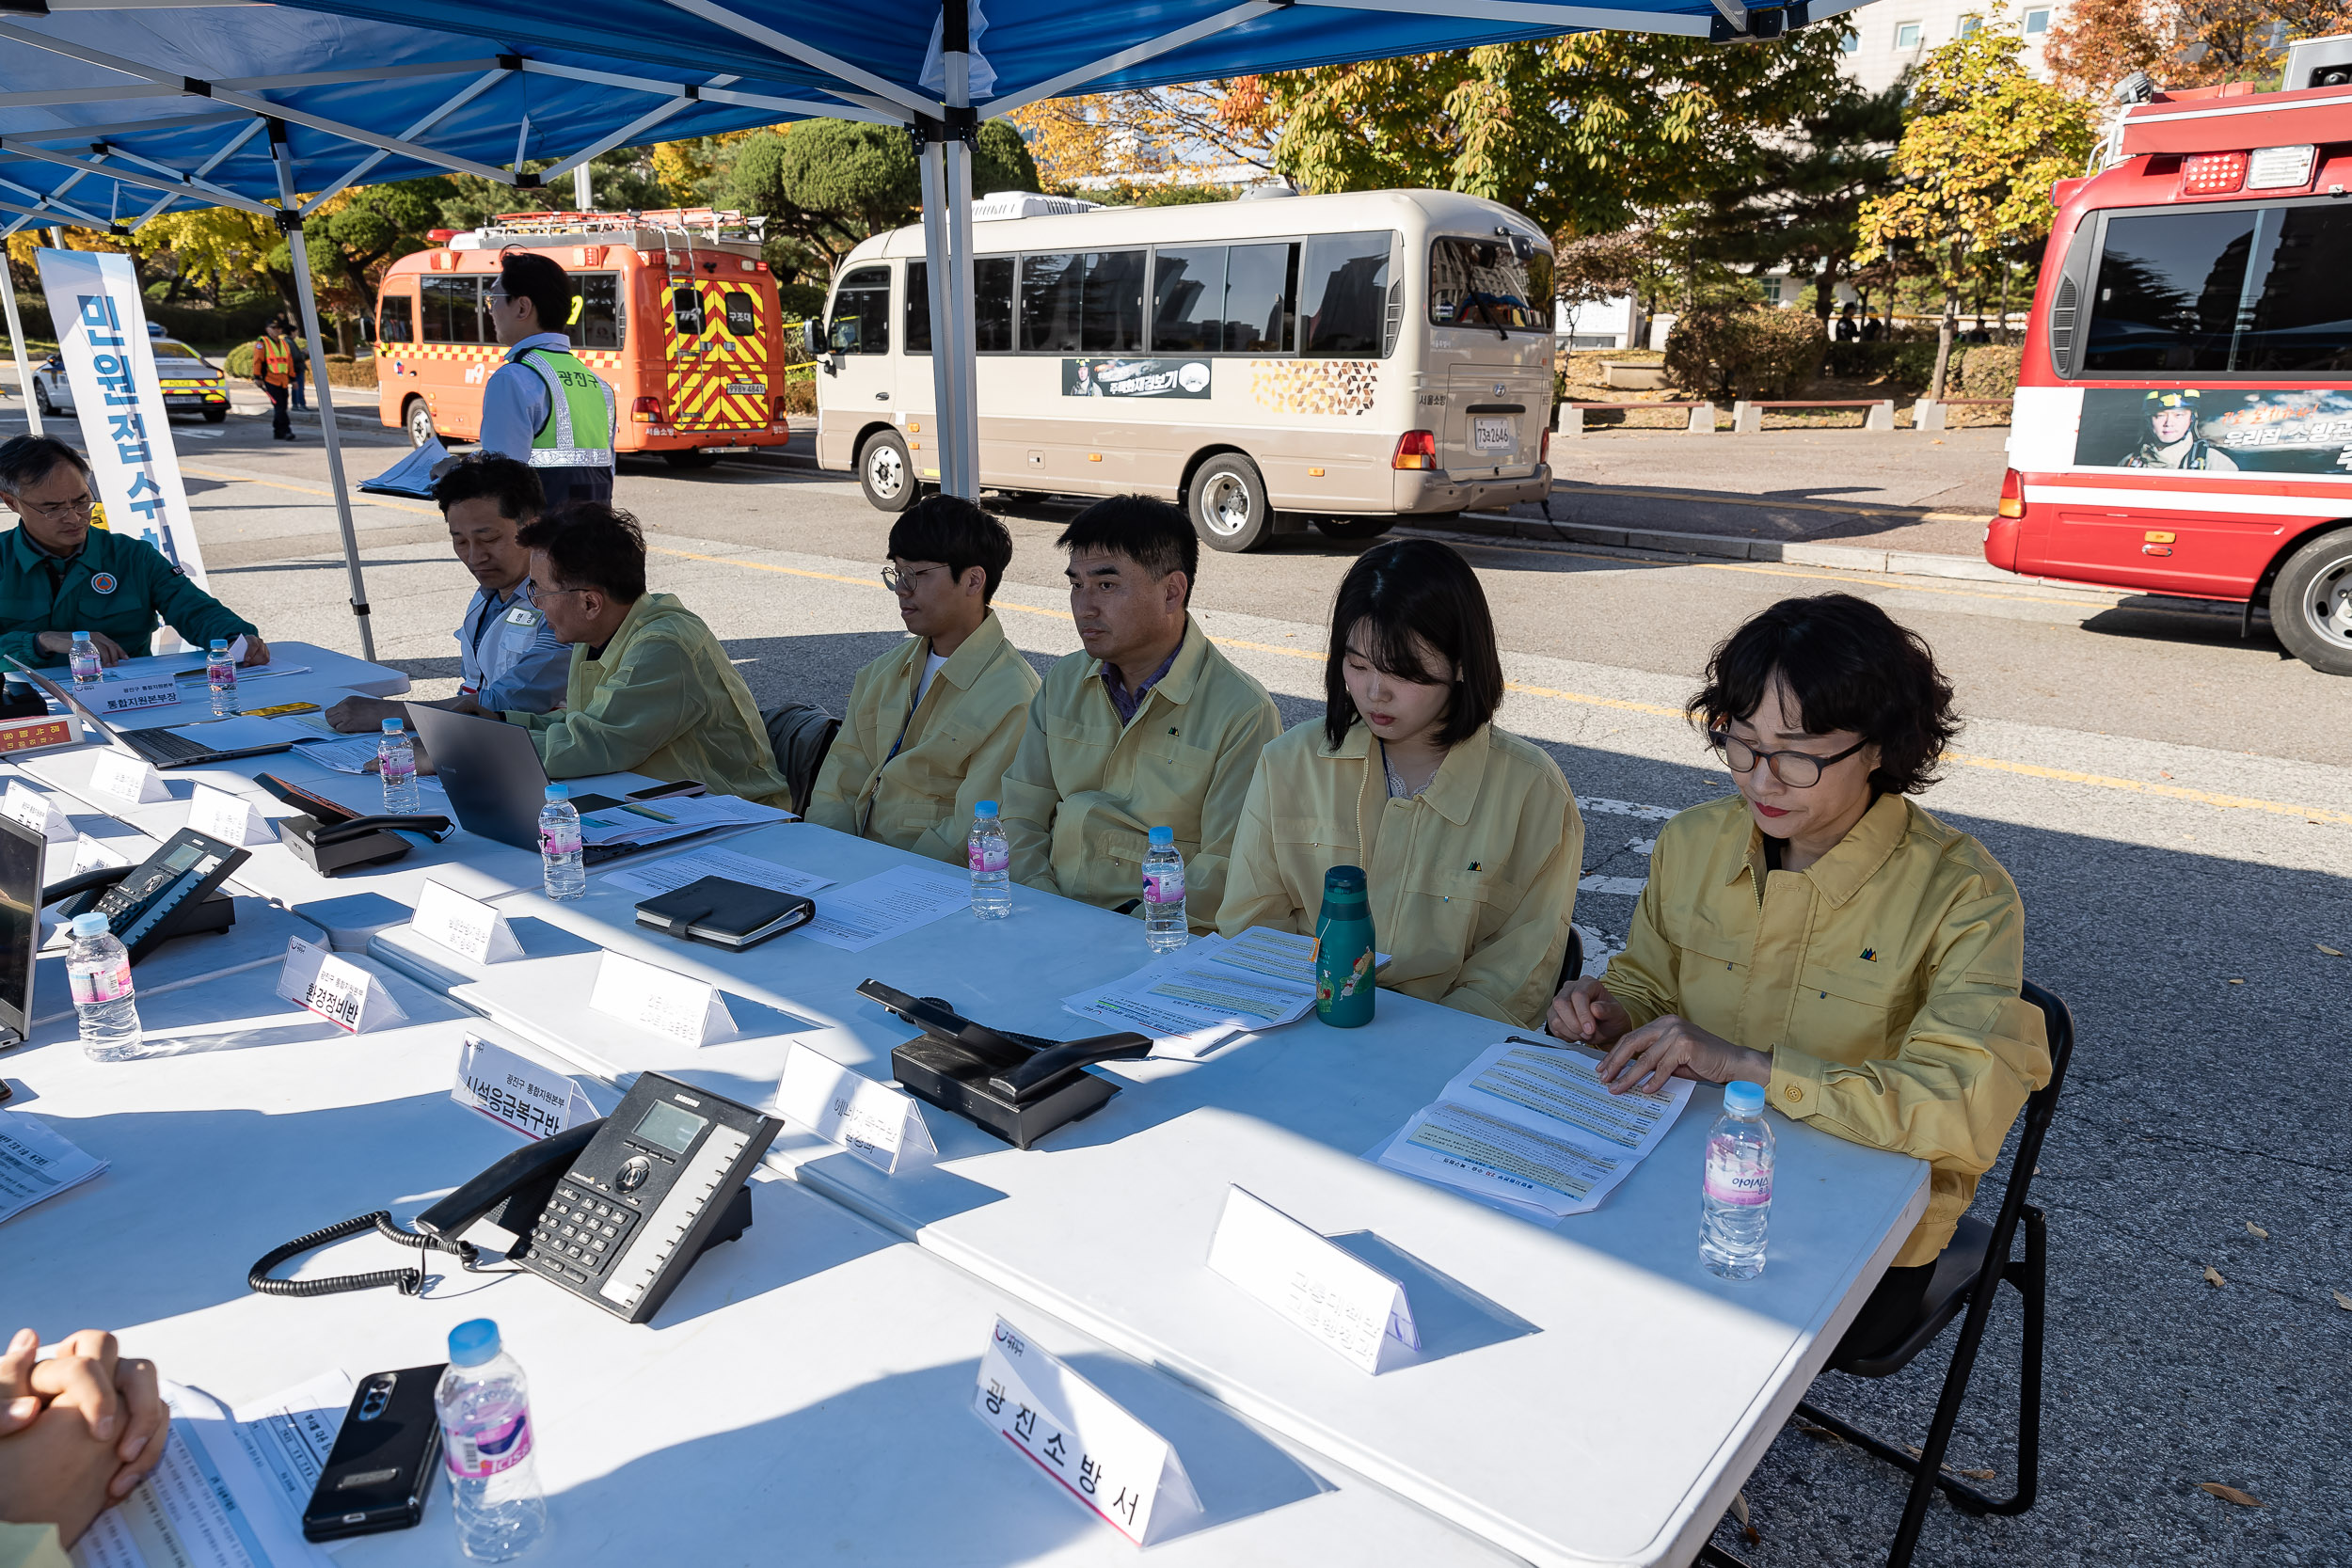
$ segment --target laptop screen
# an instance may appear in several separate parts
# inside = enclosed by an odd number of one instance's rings
[[[40,910],[45,844],[41,834],[9,819],[0,818],[0,1024],[22,1037],[26,1034],[32,1004],[33,974],[40,930]]]

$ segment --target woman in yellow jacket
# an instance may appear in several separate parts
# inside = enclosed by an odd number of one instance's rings
[[[1786,599],[1754,618],[1716,649],[1691,710],[1729,768],[1739,794],[1678,814],[1660,832],[1626,945],[1601,977],[1575,980],[1554,999],[1549,1032],[1608,1050],[1598,1072],[1617,1093],[1679,1077],[1766,1085],[1766,1103],[1827,1132],[1930,1162],[1932,1190],[1926,1212],[1842,1342],[1836,1357],[1875,1352],[1907,1333],[1941,1254],[2026,1098],[2052,1071],[2042,1014],[2022,1000],[2024,913],[2014,883],[1982,845],[1912,803],[1958,726],[1950,689],[1924,641],[1858,596]]]
[[[1338,591],[1327,664],[1327,715],[1281,735],[1263,751],[1242,811],[1217,924],[1228,937],[1255,926],[1310,934],[1332,865],[1364,868],[1376,943],[1393,958],[1378,976],[1381,986],[1525,1028],[1538,1022],[1563,958],[1581,862],[1583,825],[1558,765],[1533,744],[1490,723],[1504,686],[1490,613],[1478,580],[1456,551],[1431,540],[1403,540],[1377,546],[1357,561]]]

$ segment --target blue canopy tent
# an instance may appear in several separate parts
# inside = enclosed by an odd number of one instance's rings
[[[943,489],[977,496],[970,150],[979,119],[1068,94],[1423,53],[1610,27],[1729,40],[1764,39],[1853,8],[1864,0],[1800,0],[1768,8],[1729,0],[884,0],[855,6],[815,0],[512,0],[489,14],[477,0],[292,0],[286,5],[80,6],[79,0],[0,0],[0,219],[130,230],[166,211],[219,204],[284,215],[313,363],[324,363],[299,218],[345,185],[454,169],[530,187],[612,148],[821,115],[905,125],[920,142]],[[326,442],[364,648],[373,650],[330,404]],[[556,166],[536,178],[513,173],[526,159],[555,154]]]

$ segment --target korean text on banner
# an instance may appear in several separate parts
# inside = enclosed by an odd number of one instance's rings
[[[110,531],[151,544],[199,586],[206,585],[205,572],[184,490],[132,259],[125,254],[40,248],[36,253],[41,283],[58,336],[87,456]]]

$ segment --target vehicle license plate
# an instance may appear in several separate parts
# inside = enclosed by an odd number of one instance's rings
[[[1473,418],[1472,441],[1473,450],[1481,451],[1511,451],[1516,445],[1513,421],[1508,416],[1477,416]]]
[[[755,381],[739,381],[727,383],[725,389],[730,395],[752,395],[764,394],[767,389],[765,383]]]

